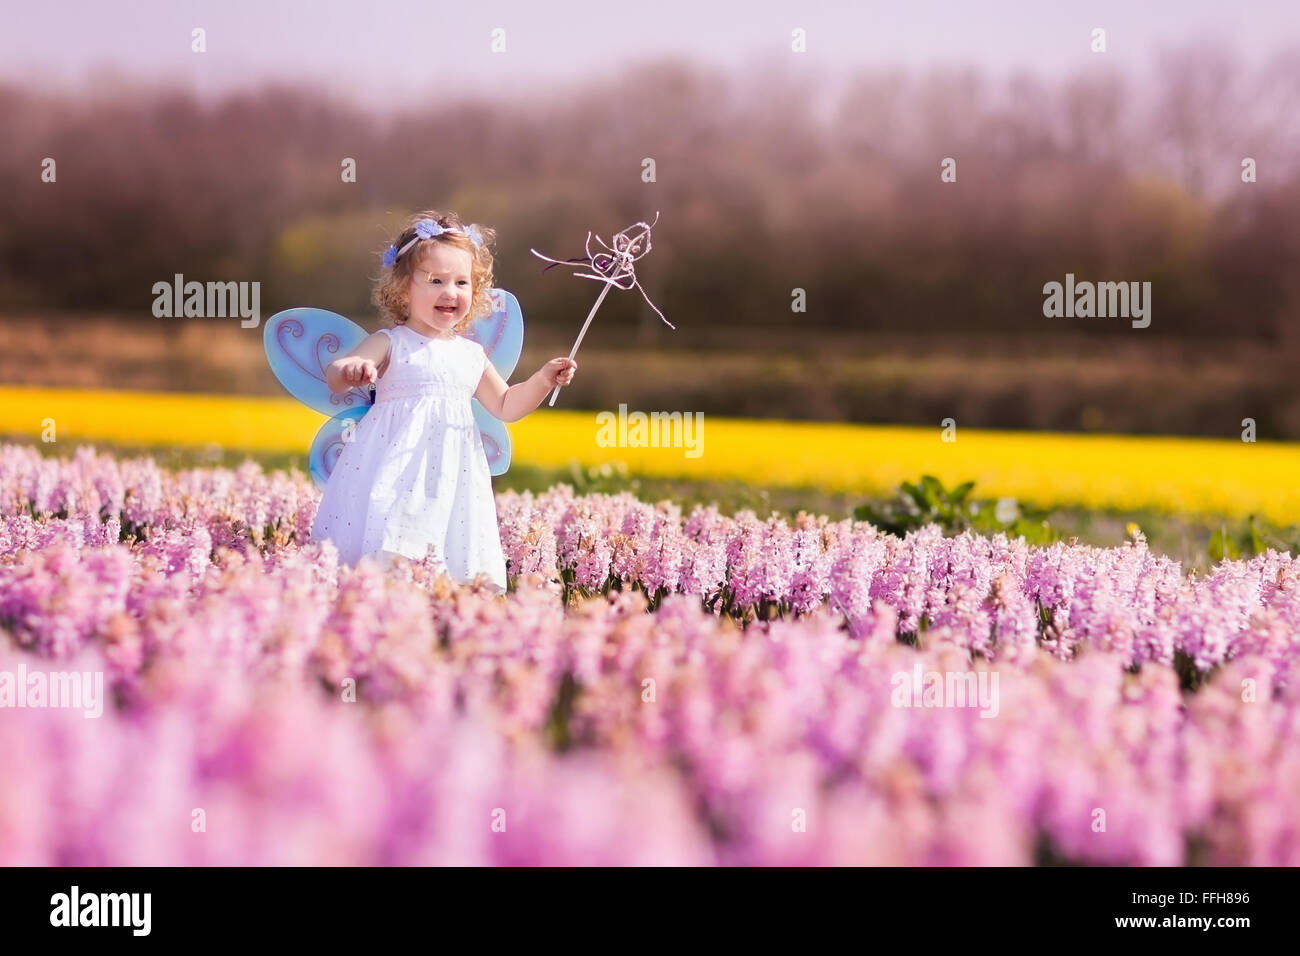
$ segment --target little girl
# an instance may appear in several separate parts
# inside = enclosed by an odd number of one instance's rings
[[[394,326],[369,335],[351,353],[329,364],[325,381],[333,393],[374,382],[376,403],[360,421],[334,464],[311,530],[310,541],[333,540],[343,561],[352,565],[367,555],[388,562],[399,556],[422,560],[429,550],[451,577],[464,583],[485,572],[501,593],[507,586],[488,461],[469,400],[474,396],[495,418],[516,422],[536,408],[556,385],[570,385],[577,364],[564,356],[550,360],[525,382],[508,387],[480,344],[462,335],[476,318],[491,313],[488,291],[493,282],[492,228],[462,225],[458,217],[430,211],[414,217],[383,256],[384,271],[374,289],[373,300]]]

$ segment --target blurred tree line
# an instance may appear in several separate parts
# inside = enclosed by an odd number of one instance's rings
[[[790,69],[740,79],[677,60],[658,62],[577,89],[528,91],[511,100],[467,99],[387,117],[370,115],[301,87],[271,85],[209,105],[170,90],[90,101],[53,99],[33,87],[1,87],[0,310],[125,312],[149,323],[153,284],[181,272],[188,280],[260,280],[263,313],[306,303],[371,321],[370,281],[379,271],[378,255],[408,212],[428,207],[451,209],[499,230],[497,282],[519,295],[532,327],[569,335],[597,290],[558,267],[545,274],[530,247],[557,258],[580,255],[588,228],[602,236],[661,211],[654,252],[638,269],[648,291],[680,331],[662,330],[634,292],[606,305],[663,345],[743,344],[767,330],[1025,334],[1046,339],[1058,333],[1244,340],[1300,351],[1300,283],[1294,267],[1300,250],[1300,53],[1248,68],[1210,47],[1163,53],[1152,80],[1140,83],[1100,69],[1055,84],[1025,74],[995,83],[975,71],[864,72],[837,88],[827,110],[810,106],[827,92]],[[1138,334],[1123,319],[1045,319],[1042,286],[1069,273],[1080,280],[1153,282],[1153,324]],[[1241,183],[1241,161],[1249,155],[1258,163],[1258,183]],[[940,182],[942,158],[957,159],[957,183]],[[57,184],[40,181],[43,158],[57,160]],[[794,287],[807,290],[807,313],[790,312]],[[343,158],[356,159],[358,182],[341,182]],[[656,182],[641,181],[646,157],[654,158]]]

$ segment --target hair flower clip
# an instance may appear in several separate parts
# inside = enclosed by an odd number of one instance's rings
[[[409,240],[399,249],[395,243],[390,245],[383,254],[382,261],[384,268],[392,268],[398,258],[419,241],[433,238],[445,234],[465,235],[480,249],[484,243],[481,232],[475,224],[463,228],[452,226],[445,227],[432,219],[420,219],[415,226],[415,237]]]

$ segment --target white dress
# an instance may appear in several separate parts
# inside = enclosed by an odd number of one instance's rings
[[[369,555],[381,560],[394,553],[421,560],[429,547],[453,580],[469,582],[480,572],[488,574],[499,592],[506,589],[505,561],[501,545],[490,472],[481,436],[473,417],[471,400],[489,360],[481,344],[458,335],[428,336],[400,324],[382,331],[391,340],[387,367],[376,383],[375,404],[356,426],[351,441],[344,444],[328,480],[310,533],[310,541],[333,540],[344,563],[352,564]]]

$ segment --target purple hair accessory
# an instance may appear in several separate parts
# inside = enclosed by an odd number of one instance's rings
[[[390,245],[383,255],[383,268],[391,268],[400,257],[419,241],[433,238],[445,234],[464,235],[480,248],[485,244],[481,233],[476,224],[465,227],[449,226],[445,227],[431,219],[420,219],[415,226],[416,235],[399,249],[395,243]]]

